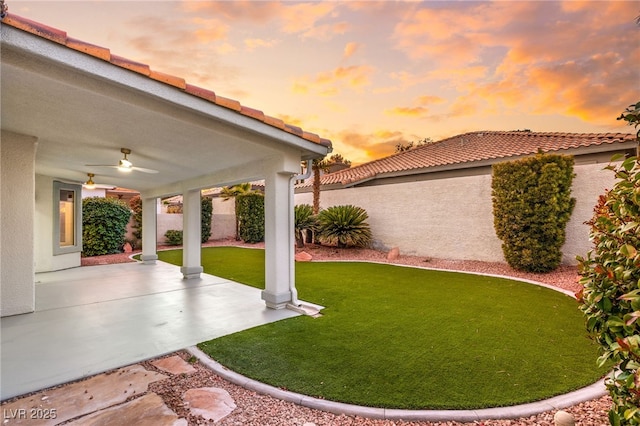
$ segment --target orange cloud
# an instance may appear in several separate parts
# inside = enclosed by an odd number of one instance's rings
[[[416,117],[420,117],[427,114],[429,110],[427,108],[420,106],[416,107],[397,107],[390,109],[385,110],[385,114],[393,116]]]
[[[295,93],[307,93],[312,90],[326,96],[334,96],[340,92],[339,87],[345,87],[354,90],[358,90],[363,87],[371,84],[370,76],[375,71],[372,67],[365,65],[358,66],[340,67],[333,70],[318,73],[315,77],[304,76],[296,80],[293,84],[292,91]]]
[[[278,42],[274,40],[265,40],[256,38],[252,38],[250,39],[245,39],[244,41],[245,47],[246,45],[247,50],[252,51],[256,49],[257,48],[263,47],[268,48],[275,46]]]
[[[360,49],[362,45],[358,43],[352,42],[349,43],[348,42],[344,48],[344,53],[342,56],[343,59],[348,59],[354,55]]]

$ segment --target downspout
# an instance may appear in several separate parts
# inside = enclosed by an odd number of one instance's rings
[[[295,249],[295,239],[289,244],[290,250],[293,250],[292,256],[289,256],[289,288],[291,291],[291,302],[287,303],[287,307],[293,311],[316,318],[321,316],[320,311],[324,307],[308,303],[304,304],[298,299],[298,291],[296,287]],[[289,196],[289,226],[294,229],[293,236],[295,232],[295,218],[293,209],[295,202],[293,198],[294,181],[308,179],[311,174],[313,164],[312,160],[307,160],[307,169],[306,173],[291,176]]]
[[[289,279],[291,295],[290,307],[295,310],[302,309],[302,304],[298,297],[297,290],[295,284],[295,227],[294,204],[295,206],[294,196],[295,180],[306,180],[311,176],[312,170],[312,160],[307,160],[307,168],[305,173],[291,176],[290,180],[289,203],[289,223],[290,229],[293,229],[292,235],[294,236],[294,240],[290,244],[291,250],[293,250],[293,255],[289,256]]]

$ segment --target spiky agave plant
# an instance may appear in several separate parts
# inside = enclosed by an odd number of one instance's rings
[[[335,244],[340,248],[351,247],[367,247],[371,243],[372,235],[369,225],[366,221],[368,215],[365,210],[359,207],[351,205],[342,205],[329,208],[320,212],[318,216],[319,236],[321,242],[332,245]]]

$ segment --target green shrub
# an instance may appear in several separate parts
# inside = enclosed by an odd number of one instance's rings
[[[183,243],[183,231],[181,230],[167,230],[164,235],[166,240],[167,241],[165,241],[167,245],[182,245]]]
[[[591,228],[590,236],[595,248],[587,254],[586,258],[578,257],[582,288],[579,294],[580,307],[585,317],[587,331],[600,346],[602,354],[598,360],[600,366],[611,362],[619,365],[604,382],[613,400],[612,409],[608,412],[611,425],[640,425],[640,321],[640,223],[640,165],[636,156],[626,159],[619,167],[607,166],[614,171],[618,180],[614,187],[600,198],[591,221],[587,222]],[[640,103],[630,106],[620,118],[636,126],[640,125]],[[637,140],[640,144],[640,132]]]
[[[562,260],[562,246],[565,241],[565,228],[575,205],[575,200],[570,195],[572,181],[574,176],[573,169],[574,160],[571,156],[539,154],[533,157],[493,165],[492,193],[494,220],[494,226],[497,235],[503,242],[502,247],[505,258],[509,265],[515,269],[531,272],[548,272],[557,268]]]
[[[212,199],[207,197],[201,197],[201,243],[207,242],[211,236],[212,216]]]
[[[90,197],[83,199],[82,203],[83,249],[82,256],[92,256],[117,253],[121,252],[125,241],[126,228],[131,216],[131,212],[125,203],[115,198]]]
[[[304,235],[306,231],[315,231],[317,224],[317,218],[313,214],[313,207],[308,204],[302,204],[294,206],[294,225],[296,237],[296,245],[300,248],[304,247],[305,240]]]
[[[359,207],[351,205],[341,205],[322,210],[318,215],[319,240],[323,243],[331,245],[336,245],[340,248],[351,247],[366,247],[370,245],[372,236],[369,225],[366,221],[368,215],[365,210]]]
[[[265,229],[264,196],[260,193],[252,192],[250,193],[240,194],[236,196],[236,214],[238,219],[239,233],[240,239],[248,243],[256,243],[264,240]]]

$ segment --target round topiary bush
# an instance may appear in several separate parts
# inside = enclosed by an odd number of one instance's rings
[[[92,256],[117,253],[121,252],[123,246],[125,242],[126,228],[132,213],[124,202],[114,198],[92,197],[83,199],[83,205],[82,203],[83,247],[82,256]]]

